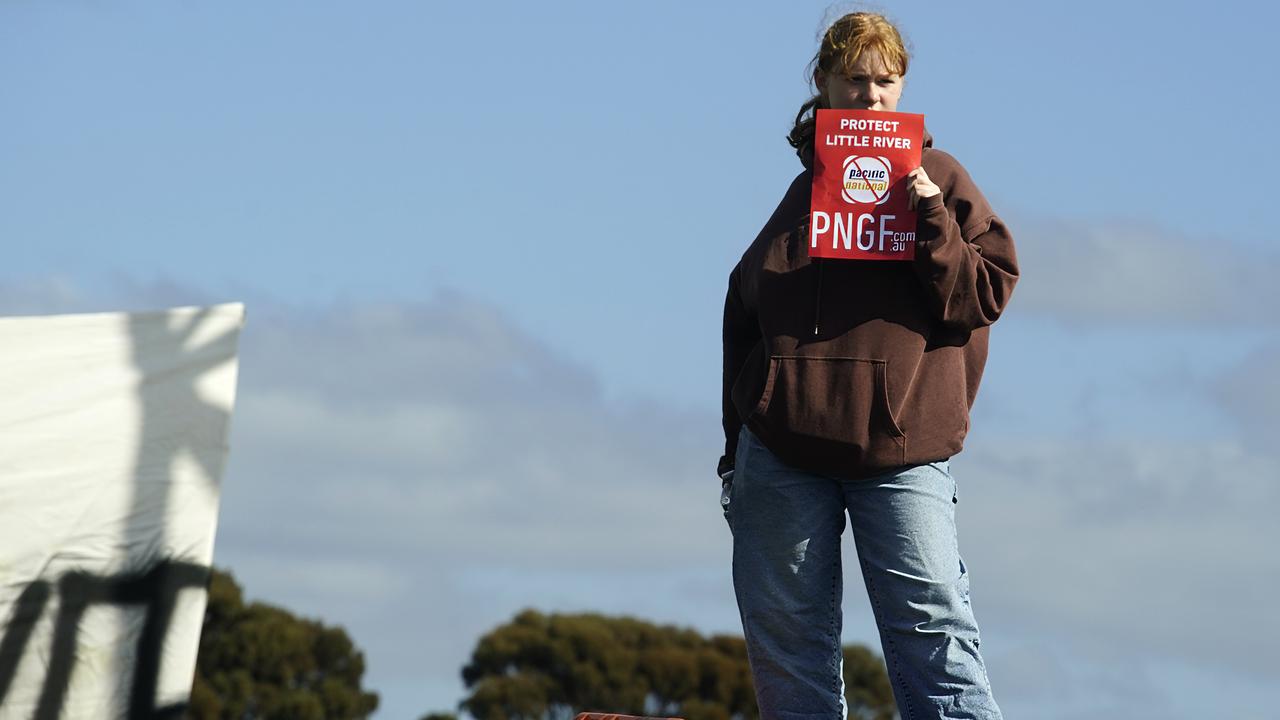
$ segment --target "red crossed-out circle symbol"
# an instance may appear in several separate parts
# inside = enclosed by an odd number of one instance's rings
[[[841,179],[842,197],[848,202],[858,204],[881,204],[889,198],[889,181],[891,170],[891,163],[887,158],[875,156],[864,156],[850,155],[843,163],[844,172]],[[882,193],[876,191],[877,184],[884,188]]]

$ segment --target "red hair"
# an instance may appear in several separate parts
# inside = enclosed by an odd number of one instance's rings
[[[853,12],[840,17],[824,33],[819,49],[811,62],[811,79],[818,69],[828,75],[846,76],[851,74],[851,69],[865,52],[871,50],[877,53],[888,71],[905,77],[909,63],[909,54],[899,30],[883,15],[870,12]],[[787,140],[793,147],[801,148],[813,142],[816,109],[824,107],[821,93],[816,93],[802,105]]]

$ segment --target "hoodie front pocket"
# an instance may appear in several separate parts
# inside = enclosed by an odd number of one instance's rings
[[[903,463],[905,437],[890,409],[886,361],[841,357],[775,356],[770,358],[764,391],[753,414],[757,423],[771,435],[792,446],[797,454],[841,455],[858,464],[890,466]]]

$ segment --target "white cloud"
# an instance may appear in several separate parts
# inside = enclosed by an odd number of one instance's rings
[[[1082,643],[1105,647],[1112,645],[1249,673],[1265,668],[1280,634],[1275,628],[1226,619],[1255,617],[1262,600],[1280,591],[1280,558],[1267,550],[1280,542],[1271,511],[1280,501],[1280,487],[1274,483],[1273,460],[1228,441],[1197,444],[1056,439],[1003,448],[992,441],[969,449],[956,464],[961,490],[959,507],[962,542],[974,552],[976,605],[1021,625],[1070,634]]]
[[[690,561],[690,538],[666,535],[654,519],[693,527],[715,500],[716,419],[663,416],[648,409],[605,405],[589,373],[556,361],[554,354],[503,322],[497,313],[459,298],[442,297],[423,306],[335,312],[302,328],[275,320],[246,332],[242,392],[233,431],[234,450],[227,482],[226,532],[263,532],[250,507],[236,513],[260,477],[271,477],[279,501],[295,498],[315,507],[292,522],[299,539],[322,547],[334,542],[326,529],[307,523],[313,514],[344,517],[343,543],[355,542],[384,556],[530,563],[540,567],[579,566],[597,561],[610,567],[650,567]],[[706,507],[689,508],[691,501],[704,498]],[[467,538],[463,557],[457,538]],[[706,559],[694,544],[695,561]]]
[[[1261,451],[1270,451],[1274,459],[1280,462],[1280,405],[1280,337],[1274,337],[1271,342],[1256,349],[1221,378],[1214,387],[1215,396],[1220,405],[1236,423],[1238,431],[1243,438]]]
[[[70,312],[75,310],[78,303],[84,303],[84,298],[80,288],[70,278],[57,276],[37,278],[25,278],[0,284],[0,309],[7,315],[13,316],[46,314],[58,312]]]
[[[1150,223],[1110,221],[1093,224],[1013,216],[1009,221],[1014,230],[1022,275],[1010,307],[1014,313],[1034,312],[1047,314],[1073,324],[1100,325],[1143,323],[1195,324],[1225,326],[1256,325],[1274,328],[1280,323],[1274,309],[1280,305],[1280,286],[1273,281],[1280,272],[1280,252],[1254,250],[1213,237],[1193,237]]]

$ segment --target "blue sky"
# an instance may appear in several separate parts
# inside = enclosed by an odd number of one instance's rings
[[[0,0],[0,313],[146,308],[239,299],[250,307],[217,554],[257,596],[344,624],[366,651],[387,719],[452,708],[462,693],[458,672],[476,637],[524,607],[625,612],[711,631],[737,631],[728,573],[729,538],[717,511],[719,326],[726,276],[800,167],[783,137],[806,92],[804,71],[824,19],[847,6],[816,3],[105,2]],[[901,110],[923,113],[937,144],[961,160],[1014,231],[1024,271],[1009,311],[997,326],[967,450],[954,463],[962,488],[961,537],[997,696],[1011,715],[1030,718],[1263,717],[1277,631],[1252,621],[1280,588],[1273,524],[1280,403],[1279,255],[1265,217],[1280,149],[1272,134],[1275,9],[1255,4],[948,3],[885,3],[914,46]],[[857,575],[848,575],[846,639],[877,645]]]

